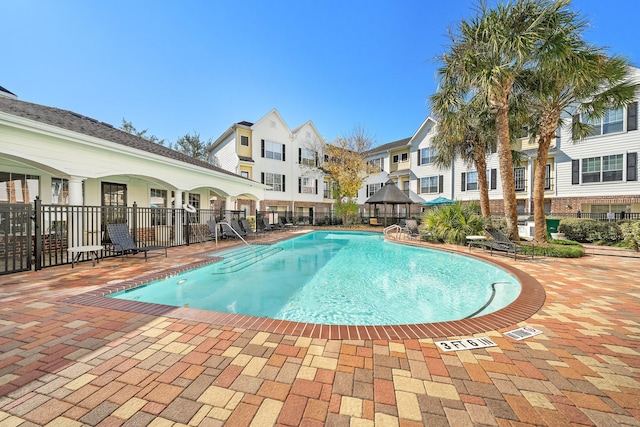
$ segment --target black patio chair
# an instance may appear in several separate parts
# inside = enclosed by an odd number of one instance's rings
[[[130,234],[128,224],[124,223],[116,223],[112,224],[107,224],[107,229],[111,243],[114,247],[115,251],[121,253],[123,259],[125,254],[136,254],[142,252],[144,253],[145,262],[147,260],[147,253],[151,251],[159,251],[163,250],[165,253],[165,257],[167,257],[167,246],[144,246],[138,247]]]

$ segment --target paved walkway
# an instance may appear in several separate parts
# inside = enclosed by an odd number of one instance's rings
[[[66,298],[134,277],[202,261],[198,253],[214,249],[213,243],[171,249],[169,258],[150,258],[146,264],[142,256],[106,259],[94,267],[87,261],[72,269],[66,266],[0,277],[0,426],[147,426],[191,425],[196,426],[299,426],[391,426],[486,425],[599,426],[640,425],[640,266],[638,258],[592,254],[580,259],[539,258],[533,261],[494,257],[535,277],[545,288],[547,298],[540,312],[512,327],[474,334],[491,338],[498,347],[446,353],[439,350],[432,339],[384,340],[335,340],[291,336],[180,319],[62,302]],[[525,324],[540,329],[544,333],[518,342],[506,337],[501,333]]]

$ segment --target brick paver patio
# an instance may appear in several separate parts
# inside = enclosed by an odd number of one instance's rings
[[[324,426],[518,425],[567,426],[594,425],[599,426],[640,425],[640,258],[591,249],[585,258],[518,260],[500,256],[493,258],[517,268],[537,279],[547,292],[543,307],[530,317],[507,327],[467,335],[490,337],[498,347],[444,353],[436,347],[433,338],[409,339],[332,339],[273,332],[174,317],[176,312],[150,314],[72,302],[80,295],[134,278],[202,262],[202,253],[214,250],[213,242],[171,249],[169,258],[153,257],[146,264],[142,256],[105,259],[94,268],[88,261],[73,268],[66,266],[0,277],[0,426],[147,426],[222,426]],[[542,334],[518,342],[501,333],[525,325],[542,330]],[[464,252],[468,249],[446,247]]]

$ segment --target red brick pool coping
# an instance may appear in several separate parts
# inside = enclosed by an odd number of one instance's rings
[[[217,325],[292,336],[338,340],[398,340],[462,336],[491,331],[512,326],[527,319],[536,313],[544,303],[546,295],[543,287],[536,279],[520,270],[492,258],[470,254],[464,254],[492,264],[507,271],[517,278],[521,284],[521,292],[514,302],[503,308],[490,314],[467,319],[443,322],[415,324],[372,326],[332,325],[289,321],[269,318],[149,303],[107,297],[111,294],[136,287],[149,282],[167,277],[217,261],[216,257],[207,257],[208,259],[183,265],[115,284],[108,284],[100,289],[63,299],[64,302],[144,314],[196,321]]]

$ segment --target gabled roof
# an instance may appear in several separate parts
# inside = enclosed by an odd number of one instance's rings
[[[387,152],[393,149],[402,147],[408,145],[411,139],[412,138],[405,138],[400,140],[399,140],[381,145],[377,147],[373,148],[366,153],[367,156],[373,155],[375,154]]]
[[[0,112],[24,118],[88,136],[96,138],[169,158],[193,165],[236,177],[240,176],[201,160],[191,157],[179,152],[115,128],[111,125],[74,112],[27,102],[0,96]]]
[[[16,95],[5,88],[1,86],[0,87],[0,96],[5,96],[13,98],[17,98],[17,95]]]

